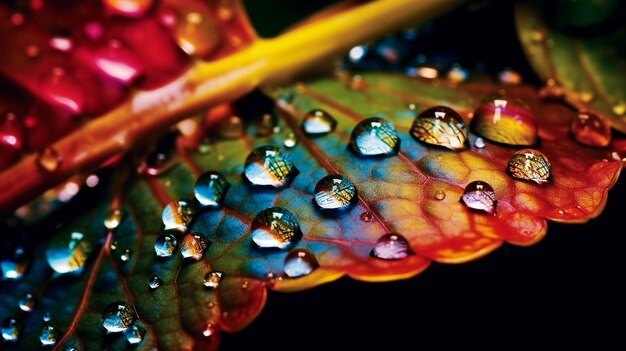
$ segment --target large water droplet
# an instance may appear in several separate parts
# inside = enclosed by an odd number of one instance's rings
[[[611,129],[605,117],[599,114],[589,111],[583,111],[579,113],[570,126],[570,131],[575,140],[585,145],[596,147],[605,147],[609,145],[611,141]]]
[[[467,185],[460,200],[469,208],[489,213],[495,215],[495,213],[497,202],[494,190],[488,183],[481,181],[473,181]]]
[[[271,186],[277,188],[283,187],[289,184],[293,178],[297,175],[298,171],[292,162],[290,156],[279,148],[271,145],[266,145],[254,149],[247,157],[245,163],[244,176],[251,184],[261,186]]]
[[[129,344],[134,345],[134,344],[138,344],[142,341],[144,333],[138,326],[134,325],[132,325],[132,326],[126,329],[125,334],[127,340]]]
[[[47,147],[37,154],[36,158],[36,162],[39,168],[47,172],[51,173],[55,172],[60,168],[61,164],[61,157],[52,147]]]
[[[413,253],[407,240],[401,234],[384,234],[376,243],[371,253],[372,256],[380,259],[389,260],[397,260],[405,258]]]
[[[127,262],[131,260],[133,254],[132,250],[127,248],[128,249],[124,249],[120,255],[120,260],[123,262]]]
[[[122,301],[118,301],[108,305],[102,313],[102,325],[108,332],[115,333],[125,331],[136,319],[136,315],[132,306]]]
[[[224,196],[230,185],[222,174],[218,172],[210,171],[201,175],[197,180],[194,187],[195,196],[201,206],[214,208],[218,208]]]
[[[19,302],[19,306],[21,310],[27,312],[31,312],[33,309],[35,305],[35,296],[31,293],[26,293],[20,300]]]
[[[171,234],[166,233],[159,236],[155,241],[154,248],[157,257],[169,257],[176,251],[177,247],[177,241],[175,236]]]
[[[310,136],[317,135],[321,135],[329,133],[335,130],[337,122],[329,113],[324,110],[320,109],[314,109],[305,114],[302,123],[302,128],[305,133]]]
[[[193,234],[186,234],[183,238],[181,242],[181,253],[184,258],[190,258],[194,260],[200,260],[209,244],[209,242],[201,235],[191,233]]]
[[[309,274],[313,272],[319,265],[313,253],[307,250],[303,249],[296,249],[289,252],[286,257],[284,264],[284,271],[287,276],[291,278],[295,278],[304,276]]]
[[[187,227],[196,214],[196,207],[193,202],[185,200],[181,200],[177,201],[172,201],[165,206],[162,215],[162,220],[166,230],[176,229],[183,232],[186,231]]]
[[[204,279],[204,286],[208,288],[215,288],[219,287],[223,274],[223,273],[216,271],[212,271],[205,274]]]
[[[316,204],[323,209],[343,209],[349,206],[357,196],[357,190],[353,183],[341,175],[337,174],[331,174],[333,175],[328,175],[319,180],[315,187],[315,195],[314,199]]]
[[[57,331],[52,325],[46,324],[42,329],[42,330],[39,337],[40,343],[44,346],[54,345],[57,341],[58,337],[58,333]]]
[[[400,140],[393,125],[384,119],[379,117],[370,117],[358,123],[352,131],[349,147],[355,153],[365,156],[370,156],[394,154],[398,152],[400,144]]]
[[[204,57],[213,51],[217,47],[221,40],[219,29],[212,19],[198,12],[188,12],[184,17],[177,22],[174,31],[176,40],[181,49],[189,55]]]
[[[260,248],[275,248],[284,249],[289,247],[302,237],[302,233],[298,222],[294,215],[287,209],[279,207],[272,207],[261,211],[257,214],[252,223],[251,229],[253,242]]]
[[[536,150],[530,149],[524,149],[516,152],[508,163],[507,171],[515,178],[534,181],[538,184],[546,183],[550,177],[551,165],[547,157],[542,153]]]
[[[435,106],[422,111],[413,122],[410,133],[416,140],[433,145],[442,146],[452,150],[464,149],[467,136],[467,129],[459,114],[453,109],[443,106]]]
[[[84,234],[80,232],[72,232],[54,238],[46,251],[47,262],[52,269],[58,273],[63,274],[70,273],[79,274],[83,269],[86,261],[93,248],[92,243],[86,239]]]
[[[115,14],[123,16],[128,17],[134,18],[141,17],[152,7],[154,0],[103,0],[103,3],[108,10]]]
[[[150,289],[154,290],[161,286],[162,282],[162,280],[157,276],[152,276],[148,282]]]
[[[121,221],[122,217],[122,213],[120,209],[111,209],[107,214],[104,220],[104,225],[107,229],[112,230],[113,230],[118,227]]]
[[[518,99],[511,99],[505,96],[497,95],[485,99],[476,109],[470,125],[472,131],[481,136],[492,141],[509,145],[524,146],[534,145],[537,141],[538,128],[535,121],[535,117],[530,108]]]
[[[19,338],[20,324],[15,318],[6,318],[0,327],[0,330],[3,340],[9,342],[17,342]]]

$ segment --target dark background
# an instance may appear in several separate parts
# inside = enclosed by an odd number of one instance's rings
[[[583,225],[569,225],[550,223],[547,237],[533,247],[523,248],[506,245],[478,261],[457,265],[434,264],[423,273],[411,279],[386,283],[364,283],[345,278],[304,292],[292,293],[269,292],[267,305],[259,317],[245,330],[236,334],[223,334],[220,350],[268,349],[283,350],[328,349],[373,350],[474,348],[478,349],[559,348],[626,349],[626,282],[624,252],[626,247],[625,228],[626,212],[622,203],[626,198],[626,181],[622,178],[612,191],[606,208],[600,217]],[[483,2],[473,10],[463,9],[441,21],[435,22],[430,35],[419,42],[424,53],[454,55],[461,63],[480,64],[489,72],[510,66],[522,73],[526,81],[535,84],[539,81],[528,68],[514,33],[513,8],[511,2]],[[294,19],[329,1],[309,2],[305,10],[299,2],[275,0],[271,1],[248,1],[253,19],[267,37],[273,35],[290,23],[286,18]],[[259,9],[272,3],[289,15],[259,16]],[[493,46],[495,36],[500,37],[498,46]]]

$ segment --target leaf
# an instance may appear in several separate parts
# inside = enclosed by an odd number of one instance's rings
[[[440,103],[455,109],[465,118],[484,97],[503,88],[481,80],[458,85],[447,81],[430,81],[391,74],[364,73],[359,90],[352,90],[343,79],[326,78],[275,91],[274,124],[270,112],[257,100],[246,100],[239,103],[257,119],[233,118],[230,106],[218,106],[209,112],[202,123],[188,121],[194,131],[177,137],[175,153],[152,174],[131,175],[129,184],[122,188],[121,171],[111,182],[113,197],[86,195],[70,219],[47,242],[43,241],[32,255],[32,262],[21,282],[5,282],[0,288],[4,303],[0,308],[0,320],[13,315],[24,322],[19,349],[37,349],[45,312],[51,312],[51,323],[59,333],[57,348],[82,347],[98,349],[125,349],[128,343],[123,333],[105,335],[100,316],[108,304],[120,300],[132,305],[138,316],[136,326],[145,333],[137,349],[212,349],[218,346],[220,331],[235,332],[249,324],[263,308],[267,288],[285,292],[306,289],[347,275],[365,281],[385,281],[410,277],[426,269],[431,261],[456,264],[484,256],[506,242],[518,245],[533,245],[545,235],[548,221],[583,222],[599,214],[623,164],[610,158],[610,150],[586,147],[573,141],[567,132],[574,113],[561,104],[542,101],[529,86],[507,87],[509,96],[522,98],[539,117],[540,149],[552,162],[552,178],[544,185],[511,178],[506,172],[506,163],[518,149],[486,141],[483,148],[474,147],[477,135],[469,135],[471,147],[458,152],[418,143],[408,133],[417,112],[406,107],[409,102],[417,105],[417,111]],[[155,257],[154,242],[163,233],[162,210],[171,200],[193,200],[195,180],[205,171],[220,171],[230,184],[221,207],[201,209],[187,228],[211,242],[199,262],[182,258],[179,250],[170,258]],[[252,244],[251,226],[259,211],[276,206],[290,210],[298,221],[304,237],[291,249],[304,249],[313,254],[319,266],[310,273],[294,279],[284,274],[285,260],[291,250],[259,249]],[[278,145],[290,155],[299,171],[290,185],[280,188],[257,188],[243,180],[244,162],[253,148],[267,144]],[[361,119],[379,113],[394,124],[401,140],[398,154],[372,158],[359,156],[347,149],[352,129]],[[55,277],[47,266],[44,251],[77,230],[95,247],[81,275]],[[360,198],[344,211],[327,212],[319,210],[313,202],[315,182],[328,173],[340,173],[356,185]],[[459,201],[468,182],[483,180],[493,186],[498,203],[495,215],[470,210]],[[391,232],[407,238],[412,254],[400,260],[382,260],[370,255],[380,237]],[[323,108],[337,120],[337,129],[326,135],[307,137],[300,126],[304,114],[313,108]],[[35,293],[38,303],[31,314],[19,312],[16,302],[27,292]],[[102,224],[114,208],[122,212],[118,226],[108,231]],[[223,273],[217,288],[204,287],[204,276],[209,272]],[[157,275],[163,283],[153,290],[148,282]],[[210,143],[203,139],[209,130]],[[299,141],[291,148],[294,135]],[[181,245],[183,233],[176,236]]]
[[[609,119],[613,127],[622,132],[626,132],[626,87],[622,78],[626,73],[626,66],[623,60],[626,40],[626,28],[619,22],[619,1],[599,2],[585,1],[575,4],[556,2],[544,5],[542,1],[520,1],[517,6],[516,17],[517,32],[527,57],[537,74],[548,83],[547,91],[561,89],[565,90],[565,99],[578,109],[589,109],[601,113]]]

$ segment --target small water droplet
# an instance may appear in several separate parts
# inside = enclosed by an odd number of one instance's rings
[[[213,208],[218,208],[220,205],[222,200],[230,185],[223,175],[219,172],[209,171],[210,172],[203,173],[197,180],[194,187],[194,194],[201,206]]]
[[[79,274],[83,269],[89,255],[93,248],[92,243],[86,239],[84,234],[80,232],[74,231],[54,238],[50,243],[46,252],[47,261],[50,267],[56,272],[62,274],[70,273]]]
[[[295,278],[305,276],[313,272],[319,265],[313,253],[307,250],[303,249],[296,249],[289,252],[285,258],[284,267],[284,271],[287,276],[291,278]]]
[[[149,281],[148,284],[150,288],[150,289],[154,290],[161,286],[162,282],[162,280],[157,276],[152,276]]]
[[[187,12],[181,20],[177,21],[174,31],[176,41],[180,48],[189,55],[193,55],[201,57],[205,57],[213,51],[221,41],[221,35],[219,29],[212,19],[198,12]]]
[[[19,338],[20,329],[21,325],[15,318],[9,318],[11,317],[5,319],[0,327],[0,330],[3,340],[7,342],[17,342]]]
[[[374,218],[372,213],[365,211],[367,212],[363,212],[360,216],[360,219],[364,222],[371,222],[373,219]]]
[[[223,274],[223,273],[215,271],[212,271],[205,274],[204,279],[204,286],[208,288],[218,288],[222,278]]]
[[[313,109],[304,115],[302,123],[302,129],[306,134],[310,136],[317,135],[321,135],[329,133],[335,130],[337,122],[329,113],[324,110],[320,109]]]
[[[255,123],[256,131],[256,136],[269,136],[273,134],[278,133],[280,129],[276,115],[269,113],[263,113]]]
[[[367,156],[371,156],[395,154],[399,151],[400,140],[395,129],[391,123],[380,117],[370,117],[358,123],[354,128],[352,132],[349,147],[352,151],[360,155]]]
[[[467,137],[467,129],[460,115],[453,109],[443,106],[435,106],[422,111],[413,122],[410,133],[416,140],[433,145],[442,146],[452,150],[457,150],[465,148],[465,144]]]
[[[170,168],[171,164],[171,159],[169,154],[169,150],[162,149],[158,148],[147,157],[145,165],[145,171],[148,175],[155,176],[159,175],[163,173]]]
[[[132,250],[127,248],[128,249],[124,249],[120,255],[120,260],[123,262],[127,262],[131,259],[133,254]]]
[[[58,36],[60,37],[54,37],[50,38],[49,43],[50,47],[56,50],[63,52],[68,52],[72,50],[74,46],[74,42],[71,38],[67,37],[62,37]]]
[[[35,296],[31,293],[27,293],[20,299],[19,304],[19,308],[23,311],[27,312],[31,312],[33,309],[35,305]]]
[[[498,77],[500,82],[507,85],[517,85],[521,84],[522,80],[522,78],[521,74],[514,70],[510,68],[506,68],[501,72],[499,73]]]
[[[159,236],[155,241],[154,248],[157,257],[169,257],[176,251],[177,247],[177,241],[175,236],[171,234],[166,233]]]
[[[37,154],[36,158],[36,162],[40,169],[50,173],[56,172],[60,168],[61,164],[61,159],[60,155],[51,147],[47,147]]]
[[[162,215],[162,221],[165,227],[165,230],[175,229],[183,232],[186,231],[187,227],[196,214],[196,207],[193,202],[185,200],[180,200],[178,201],[172,201],[165,206]]]
[[[591,111],[581,111],[574,119],[570,127],[570,132],[574,139],[582,144],[594,147],[605,147],[609,145],[611,141],[611,128],[605,117]]]
[[[22,278],[26,270],[27,262],[25,259],[13,259],[5,258],[0,261],[0,268],[2,272],[2,280],[18,280]]]
[[[126,329],[125,334],[127,340],[129,344],[133,345],[138,344],[143,340],[143,336],[144,332],[137,326],[136,325],[132,325],[132,326]]]
[[[291,246],[301,238],[302,234],[299,223],[293,214],[287,209],[279,207],[272,207],[263,210],[256,215],[251,225],[252,237],[253,242],[260,248],[274,248],[285,249]]]
[[[111,209],[107,214],[104,220],[104,227],[110,230],[113,230],[118,227],[121,221],[122,217],[122,213],[120,209]]]
[[[624,115],[626,112],[626,103],[623,101],[618,101],[612,108],[612,112],[617,115],[620,116]]]
[[[469,75],[468,71],[456,63],[448,72],[447,77],[447,79],[455,83],[460,83],[466,81],[469,76]]]
[[[241,286],[243,290],[244,289],[247,289],[249,286],[249,282],[248,280],[244,280]]]
[[[492,141],[508,145],[523,146],[528,146],[533,145],[537,142],[538,136],[538,130],[534,114],[527,105],[517,99],[511,99],[503,95],[494,95],[484,100],[476,109],[470,125],[472,131],[481,136]]]
[[[536,150],[530,149],[524,149],[516,152],[508,163],[507,171],[515,178],[534,181],[538,184],[546,183],[550,177],[551,165],[547,157],[542,153]]]
[[[292,148],[296,146],[298,144],[299,140],[297,136],[294,133],[290,132],[286,134],[283,139],[283,145],[287,148]]]
[[[42,316],[42,320],[47,323],[51,321],[51,314],[48,312],[47,312]]]
[[[136,319],[136,315],[132,306],[122,301],[118,301],[110,304],[106,307],[102,314],[102,325],[109,333],[115,333],[125,331]]]
[[[434,198],[439,201],[444,200],[446,196],[445,192],[441,190],[437,190],[434,195]]]
[[[564,211],[560,209],[557,211],[559,215],[563,215],[564,213]]]
[[[181,242],[181,253],[184,258],[190,258],[197,261],[201,259],[206,249],[210,243],[202,236],[198,234],[186,234],[183,238]]]
[[[357,190],[353,183],[343,176],[338,174],[331,174],[333,175],[328,175],[319,180],[315,187],[315,194],[314,199],[316,204],[323,209],[346,209],[353,201],[357,195]]]
[[[122,16],[134,18],[142,17],[147,11],[149,11],[153,4],[154,0],[103,0],[103,3],[108,10],[113,13]]]
[[[366,54],[368,50],[368,47],[364,45],[357,45],[359,46],[352,47],[349,52],[348,57],[351,62],[355,63],[359,63],[363,58]]]
[[[219,123],[218,129],[218,133],[221,138],[226,139],[237,139],[242,137],[245,133],[245,126],[242,119],[238,116],[232,116]]]
[[[109,246],[110,251],[116,251],[118,247],[118,242],[114,240],[114,241],[111,242]]]
[[[214,326],[213,325],[209,323],[204,330],[202,334],[203,334],[204,337],[208,337],[212,336],[215,332],[216,331]]]
[[[52,345],[56,344],[58,336],[58,333],[55,328],[51,325],[46,324],[42,329],[41,333],[39,337],[40,343],[44,346]]]
[[[474,146],[477,148],[481,149],[485,147],[485,143],[482,137],[477,137],[474,143]]]
[[[407,240],[401,234],[384,234],[376,243],[371,253],[372,256],[380,259],[389,260],[397,260],[406,258],[413,253]]]
[[[279,148],[271,145],[266,145],[254,149],[248,156],[245,161],[244,176],[251,184],[261,186],[271,186],[276,188],[280,188],[289,184],[293,178],[297,175],[298,171],[292,162],[290,156],[285,152]]]
[[[469,208],[489,213],[495,215],[495,213],[497,202],[494,190],[488,183],[481,181],[473,181],[466,186],[463,194],[460,200]]]

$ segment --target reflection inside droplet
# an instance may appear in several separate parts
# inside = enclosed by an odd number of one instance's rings
[[[406,258],[413,253],[407,240],[402,235],[396,234],[385,234],[376,243],[371,253],[372,256],[380,259],[389,260],[397,260]]]
[[[302,233],[298,222],[294,215],[287,209],[279,207],[273,207],[260,211],[253,221],[251,229],[251,234],[253,242],[260,248],[274,248],[285,249],[292,245],[302,237]]]
[[[310,251],[303,249],[296,249],[288,253],[285,259],[284,267],[284,271],[287,276],[291,278],[295,278],[304,276],[309,274],[313,272],[319,265],[314,255]]]

